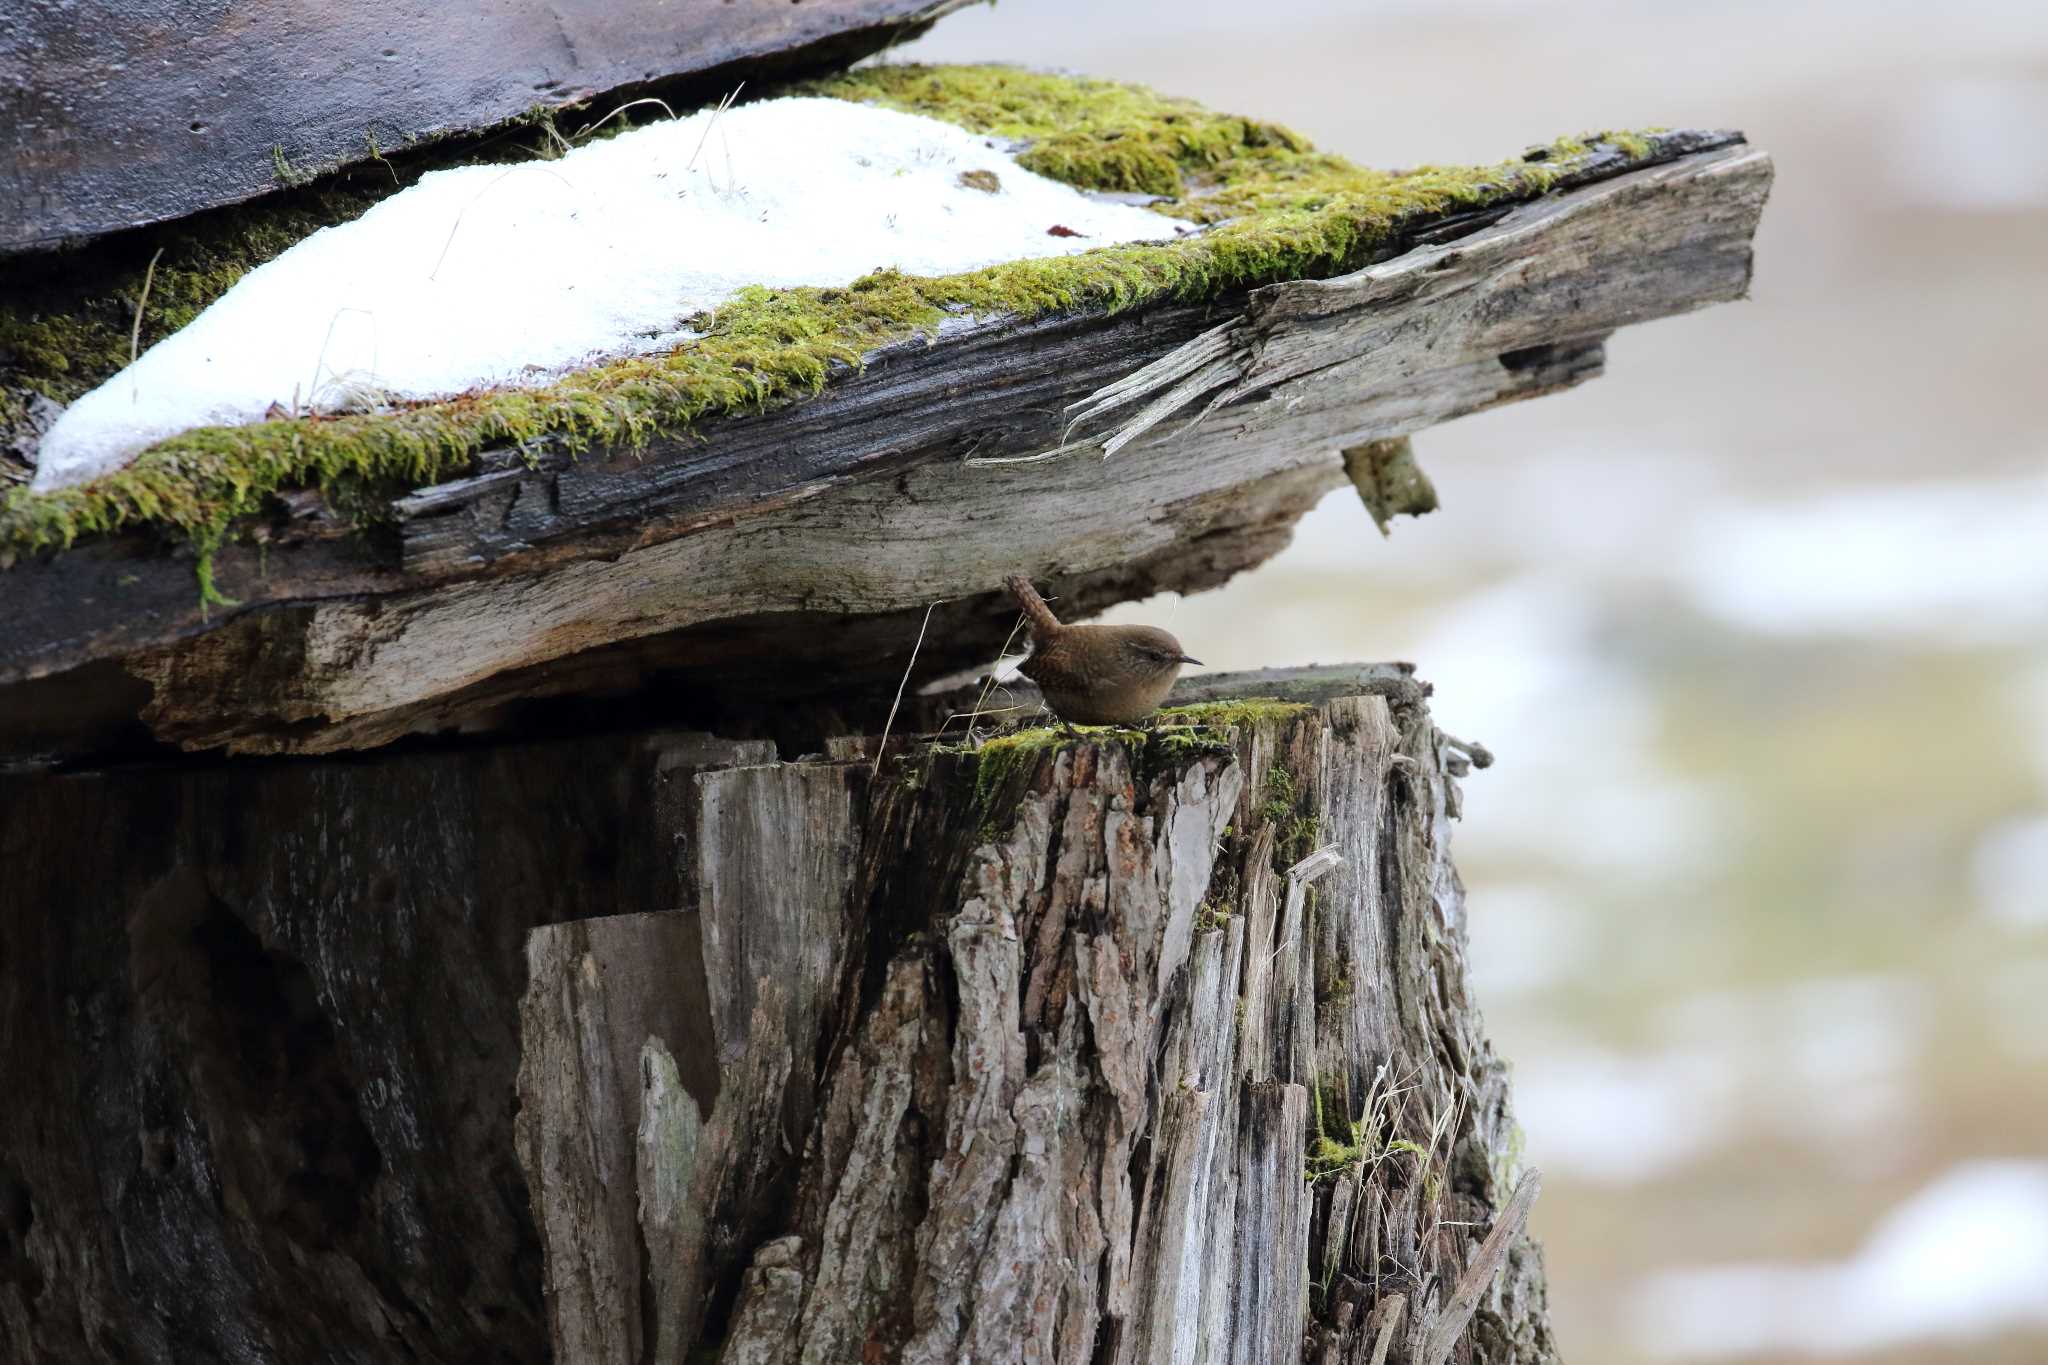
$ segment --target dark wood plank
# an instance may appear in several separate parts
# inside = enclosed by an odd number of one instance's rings
[[[112,0],[67,5],[31,1],[9,7],[14,22],[0,29],[0,254],[62,245],[255,197],[299,176],[369,159],[373,137],[384,152],[497,125],[537,107],[553,107],[619,89],[754,62],[785,71],[849,61],[956,7],[962,0],[733,0],[681,4],[655,0],[522,0],[392,4],[353,0],[281,5],[250,0]]]

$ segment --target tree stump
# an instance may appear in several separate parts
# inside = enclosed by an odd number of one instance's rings
[[[425,754],[0,781],[0,853],[14,894],[0,919],[0,1019],[15,1095],[0,1117],[0,1343],[21,1360],[298,1361],[1546,1361],[1552,1357],[1505,1079],[1465,990],[1463,901],[1447,842],[1470,749],[1438,732],[1406,677],[1401,686],[1314,702],[1211,702],[1181,711],[1158,733],[1028,731],[974,748],[894,744],[886,757],[774,762],[770,746],[657,734]]]

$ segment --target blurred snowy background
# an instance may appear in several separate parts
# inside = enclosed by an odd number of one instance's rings
[[[1550,1252],[1554,1319],[1572,1365],[1645,1361],[2048,1362],[2048,431],[2048,4],[1594,0],[1006,0],[953,16],[895,60],[1012,60],[1131,79],[1292,125],[1328,148],[1380,165],[1497,160],[1565,132],[1655,124],[1742,128],[1778,158],[1779,181],[1760,233],[1753,301],[1619,334],[1600,382],[1423,433],[1416,445],[1445,509],[1380,540],[1349,489],[1330,496],[1280,558],[1215,593],[1118,612],[1167,625],[1215,668],[1403,657],[1435,682],[1439,723],[1497,749],[1499,766],[1471,779],[1459,841],[1481,1004],[1516,1077],[1529,1158],[1549,1176],[1534,1221]]]

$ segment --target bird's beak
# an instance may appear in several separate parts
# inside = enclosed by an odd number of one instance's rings
[[[1176,656],[1178,662],[1188,664],[1201,665],[1201,660],[1183,654]]]

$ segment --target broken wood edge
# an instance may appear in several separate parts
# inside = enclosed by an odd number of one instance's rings
[[[1541,1188],[1540,1170],[1527,1168],[1506,1205],[1496,1216],[1493,1227],[1460,1277],[1446,1307],[1432,1328],[1419,1360],[1419,1365],[1445,1365],[1477,1308],[1482,1295],[1490,1287],[1505,1262],[1511,1245],[1522,1234]]]
[[[1518,217],[1522,223],[1498,234],[1494,246],[1511,245],[1521,235],[1540,233],[1553,216],[1548,210],[1570,203],[1572,192],[1553,193],[1528,203],[1474,217],[1466,231],[1413,246],[1408,251],[1343,276],[1269,284],[1253,290],[1245,313],[1187,342],[1175,351],[1068,406],[1069,431],[1109,412],[1140,402],[1139,411],[1101,435],[1075,442],[1063,435],[1061,451],[1099,446],[1106,458],[1205,397],[1211,399],[1203,414],[1305,373],[1284,364],[1269,363],[1267,349],[1281,325],[1324,315],[1347,306],[1347,294],[1368,292],[1372,283],[1426,273],[1462,255],[1459,241]],[[1687,157],[1705,158],[1705,165],[1739,160],[1748,144],[1738,133],[1689,139]],[[1376,495],[1359,485],[1384,535],[1387,520]],[[1681,159],[1676,156],[1644,164],[1635,172],[1649,176]],[[1427,481],[1410,495],[1422,502]],[[1428,490],[1426,509],[1435,505],[1433,490]],[[1605,180],[1582,182],[1582,186],[1615,183]]]
[[[135,600],[137,611],[83,620],[63,586],[29,605],[65,638],[14,637],[34,673],[53,671],[52,657],[106,658],[149,638],[173,640],[127,656],[155,687],[145,718],[160,740],[253,753],[371,747],[434,726],[468,725],[504,701],[578,688],[603,650],[670,649],[736,615],[765,643],[778,616],[811,609],[882,637],[936,600],[955,599],[932,667],[957,666],[982,648],[980,555],[1079,584],[1094,603],[1219,581],[1280,548],[1288,521],[1342,472],[1337,450],[1564,386],[1598,373],[1601,347],[1560,333],[1613,326],[1740,296],[1749,282],[1751,233],[1769,185],[1769,159],[1751,148],[1732,147],[1616,179],[1515,210],[1431,255],[1400,259],[1269,303],[1261,360],[1279,380],[1268,392],[1218,410],[1202,429],[1138,441],[1114,459],[972,474],[959,468],[957,440],[984,422],[1025,419],[1056,438],[1059,410],[1024,409],[1026,390],[975,383],[962,393],[956,355],[936,349],[730,431],[716,479],[758,477],[746,454],[801,451],[826,432],[894,431],[917,413],[906,459],[809,484],[790,500],[691,521],[689,534],[656,518],[613,557],[562,559],[524,576],[495,572],[458,590],[442,585],[363,593],[360,568],[342,566],[324,582],[255,580],[279,596],[226,624],[178,620],[190,584],[175,585],[182,603],[152,602],[118,560],[84,558],[99,601]],[[1016,338],[1046,348],[1031,396],[1084,392],[1074,346],[1108,379],[1130,374],[1129,357],[1168,315],[1193,338],[1215,324],[1187,309],[1038,325],[967,348],[979,364],[1003,365]],[[860,575],[745,564],[773,536],[795,536],[817,560],[841,541],[865,565]],[[1427,291],[1499,276],[1495,253],[1523,251],[1517,307],[1473,315],[1475,294],[1456,294],[1456,306]],[[577,469],[518,483],[518,505],[548,512],[591,478],[640,479],[645,471]],[[960,555],[893,579],[873,572],[893,544],[938,539],[949,524]],[[1133,567],[1129,522],[1116,499],[1138,499],[1169,540]],[[1380,334],[1398,325],[1426,340],[1439,371],[1407,373]],[[1622,234],[1639,252],[1587,262],[1587,233]],[[199,702],[223,684],[240,697],[231,716]],[[614,544],[594,532],[576,540],[578,557]],[[718,589],[719,565],[746,572],[745,582]],[[1555,261],[1539,244],[1557,230]]]
[[[641,524],[623,537],[619,529],[601,530],[588,522],[593,504],[588,497],[562,498],[564,508],[581,508],[560,530],[479,545],[480,553],[464,556],[442,546],[424,558],[415,553],[413,526],[441,521],[475,500],[501,491],[513,495],[536,480],[590,482],[572,471],[558,441],[529,442],[517,451],[484,451],[477,474],[401,495],[392,505],[399,531],[400,561],[394,567],[375,537],[338,556],[315,555],[304,563],[303,551],[316,548],[348,529],[331,515],[295,516],[271,531],[263,545],[224,547],[216,553],[221,579],[241,596],[210,614],[190,599],[189,582],[175,594],[136,591],[135,580],[176,572],[177,554],[168,562],[132,543],[120,556],[124,590],[101,600],[156,599],[153,614],[178,616],[182,634],[203,631],[244,611],[342,593],[372,594],[564,560],[564,550],[549,547],[565,537],[580,538],[566,551],[567,559],[616,553],[622,543],[642,545],[687,532],[712,510],[700,506],[697,521],[645,516],[676,500],[652,487],[657,496],[652,506],[637,498],[611,511]],[[1644,143],[1639,156],[1606,144],[1584,149],[1540,194],[1495,207],[1541,202],[1573,189],[1733,142],[1739,134],[1661,133]],[[1373,259],[1395,258],[1416,244],[1480,230],[1499,219],[1496,211],[1438,216],[1401,229]],[[756,419],[730,419],[707,426],[700,436],[656,443],[628,462],[636,476],[624,482],[629,492],[677,459],[692,463],[714,431]],[[942,349],[1020,330],[1016,319],[1001,316],[941,329],[936,341]],[[779,491],[774,486],[750,485],[746,497],[756,507],[765,499],[812,495],[839,475],[807,468],[795,483]],[[828,392],[894,357],[931,349],[922,339],[879,349],[865,357],[861,368],[840,367]],[[0,644],[0,679],[17,673],[25,660]],[[1075,317],[1041,319],[1023,327],[1071,325]],[[1143,316],[1165,307],[1164,299],[1130,311]],[[37,661],[40,672],[62,664],[53,657]],[[90,547],[77,547],[54,557],[59,563]],[[603,458],[575,463],[574,471],[586,471]],[[39,566],[40,561],[19,566],[15,573]],[[148,528],[136,527],[133,536],[147,536]],[[531,496],[521,512],[539,505]],[[161,622],[152,634],[166,639]]]

